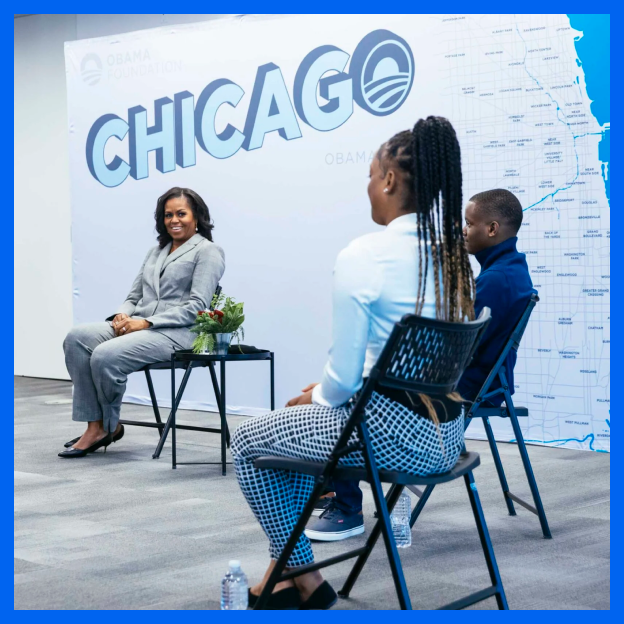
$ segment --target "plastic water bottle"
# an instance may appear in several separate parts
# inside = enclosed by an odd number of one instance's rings
[[[248,605],[248,583],[247,578],[241,568],[240,560],[231,560],[229,563],[229,570],[225,575],[222,581],[221,602],[221,610],[246,610]]]
[[[396,545],[399,548],[406,548],[411,546],[412,540],[410,524],[411,508],[411,499],[404,488],[394,508],[390,518]]]

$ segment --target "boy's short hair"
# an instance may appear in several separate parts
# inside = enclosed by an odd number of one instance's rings
[[[523,214],[522,207],[517,197],[509,191],[504,189],[493,189],[473,195],[470,199],[487,217],[503,223],[513,229],[516,234],[519,230],[522,224]]]

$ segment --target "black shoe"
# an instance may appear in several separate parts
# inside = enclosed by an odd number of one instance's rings
[[[125,431],[124,426],[120,425],[120,429],[117,433],[113,434],[113,442],[116,442],[123,438]],[[69,441],[64,444],[64,448],[70,448],[74,444],[79,441],[82,436],[79,436]]]
[[[301,603],[301,599],[298,590],[294,587],[288,587],[288,588],[272,593],[264,609],[273,610],[299,610]],[[251,590],[248,590],[248,608],[253,609],[260,597],[251,593]]]
[[[109,433],[86,449],[75,449],[72,447],[58,454],[59,457],[64,458],[76,458],[83,457],[90,453],[94,452],[103,446],[106,451],[106,447],[113,442],[113,434]]]
[[[335,591],[327,581],[323,581],[323,582],[306,601],[302,602],[298,610],[329,610],[337,601],[338,597]]]
[[[324,511],[325,511],[330,507],[332,503],[333,497],[324,496],[318,499],[316,503],[313,511],[312,516],[318,517],[322,515]]]
[[[348,515],[333,504],[325,510],[319,518],[312,521],[306,528],[304,532],[307,537],[312,540],[323,541],[337,541],[349,538],[364,533],[365,529],[364,524],[363,515],[359,513]]]

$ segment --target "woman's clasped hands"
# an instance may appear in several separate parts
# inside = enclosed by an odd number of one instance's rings
[[[120,313],[113,318],[112,325],[116,337],[123,336],[138,331],[146,329],[150,327],[150,323],[143,319],[133,319],[124,313]]]

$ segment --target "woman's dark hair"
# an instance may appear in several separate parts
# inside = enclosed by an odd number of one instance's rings
[[[402,171],[405,182],[405,211],[416,213],[419,256],[419,270],[416,314],[421,314],[424,303],[426,282],[429,268],[429,255],[426,248],[429,242],[433,261],[433,276],[435,284],[436,318],[452,321],[460,321],[474,318],[474,304],[475,282],[464,241],[462,230],[462,181],[460,148],[454,128],[446,118],[430,116],[417,122],[412,130],[400,132],[382,145],[377,155],[384,176],[389,166],[397,166]]]
[[[158,240],[160,248],[164,247],[173,240],[166,228],[164,221],[165,207],[167,201],[173,198],[185,198],[197,222],[197,232],[210,241],[213,241],[211,232],[214,226],[211,222],[209,211],[207,206],[203,199],[195,192],[191,189],[178,187],[173,187],[161,196],[158,200],[155,212],[156,228],[158,235]]]

